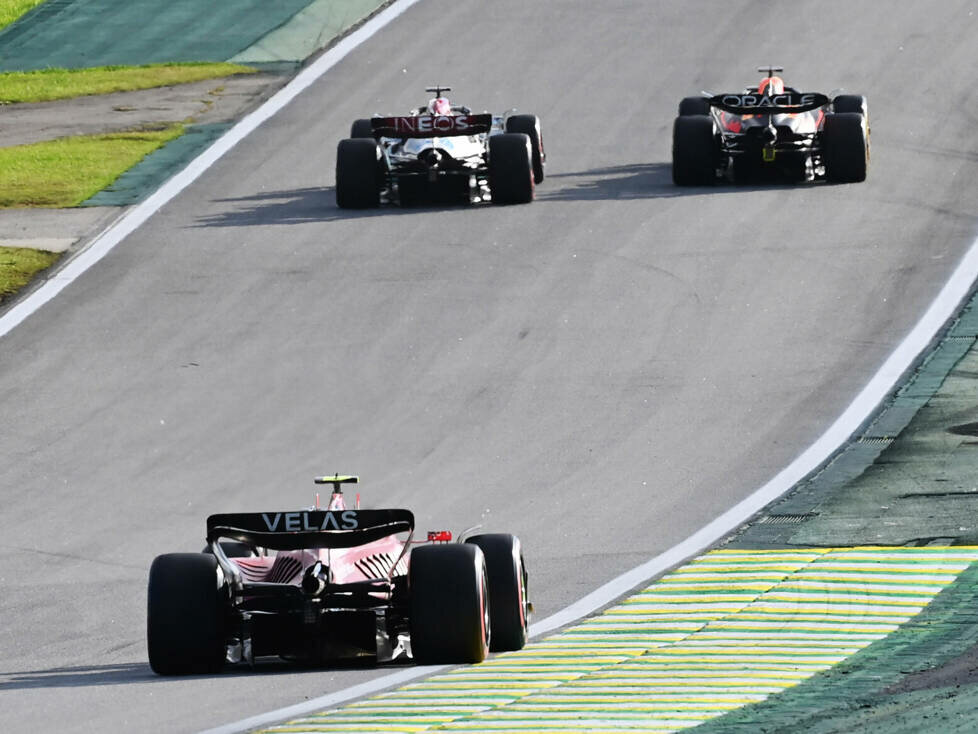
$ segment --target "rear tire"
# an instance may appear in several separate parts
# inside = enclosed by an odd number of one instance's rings
[[[488,579],[490,621],[492,633],[490,649],[495,652],[520,650],[526,645],[528,622],[527,576],[519,538],[509,534],[483,534],[470,537],[465,542],[479,547],[485,556]]]
[[[691,115],[676,118],[674,122],[672,156],[672,173],[674,184],[682,186],[692,186],[709,185],[715,183],[719,156],[712,118],[704,115]]]
[[[849,113],[856,112],[868,117],[868,106],[866,97],[861,95],[839,95],[833,99],[833,109],[835,113]]]
[[[374,139],[372,124],[370,119],[358,119],[353,122],[351,128],[350,138],[355,139],[365,138]]]
[[[488,655],[490,635],[488,588],[485,557],[478,546],[465,544],[419,546],[411,552],[409,569],[411,646],[414,659],[423,664],[456,663],[479,663]]]
[[[710,115],[710,109],[709,100],[701,96],[695,96],[693,97],[687,97],[682,99],[679,104],[678,113],[680,117],[700,115]]]
[[[826,178],[830,181],[840,183],[862,182],[866,179],[870,155],[868,134],[865,117],[861,113],[850,112],[826,115],[823,126],[822,137],[823,156]]]
[[[338,207],[355,209],[377,207],[380,202],[380,175],[379,152],[376,141],[358,138],[341,140],[338,145],[336,167],[336,198]]]
[[[524,133],[530,138],[532,149],[532,161],[535,184],[543,183],[545,176],[544,168],[546,159],[541,126],[539,119],[536,115],[514,115],[506,119],[506,133]]]
[[[534,175],[532,165],[532,144],[528,135],[521,133],[501,133],[489,137],[489,183],[493,204],[515,204],[528,203],[534,199]]]
[[[208,554],[173,553],[159,556],[154,560],[149,573],[147,627],[148,654],[151,668],[160,675],[205,674],[221,672],[226,655],[227,599],[226,588],[219,574],[216,558]]]

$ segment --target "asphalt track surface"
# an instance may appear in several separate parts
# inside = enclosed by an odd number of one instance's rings
[[[381,676],[386,670],[297,671],[277,666],[207,678],[159,679],[148,670],[144,640],[146,572],[153,555],[200,548],[207,513],[291,508],[311,503],[315,473],[359,472],[365,505],[412,507],[422,530],[472,525],[520,534],[528,552],[534,603],[541,618],[676,543],[769,479],[831,424],[925,310],[976,235],[975,20],[970,2],[891,3],[884,14],[866,4],[830,2],[807,6],[753,2],[539,2],[422,0],[242,143],[74,284],[2,340],[0,352],[0,499],[0,660],[0,728],[11,731],[201,730]],[[336,210],[332,188],[335,144],[356,117],[414,107],[435,82],[453,84],[457,101],[498,112],[512,106],[542,116],[550,165],[536,203],[522,207],[430,208],[353,213]],[[678,99],[689,92],[738,90],[766,63],[783,63],[789,84],[822,92],[838,87],[869,94],[874,158],[868,183],[844,186],[735,186],[680,190],[670,182],[670,130]]]

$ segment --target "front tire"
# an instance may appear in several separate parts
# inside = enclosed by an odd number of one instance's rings
[[[532,165],[532,149],[530,137],[522,133],[501,133],[489,137],[489,156],[488,167],[490,188],[493,204],[515,204],[528,203],[534,199],[534,175]]]
[[[532,149],[532,161],[535,184],[543,183],[545,176],[545,164],[546,158],[540,121],[536,115],[514,115],[506,119],[506,133],[524,133],[530,138]]]
[[[521,650],[527,642],[529,607],[527,592],[527,576],[519,538],[509,534],[483,534],[470,537],[465,542],[479,547],[485,555],[488,580],[490,619],[492,633],[490,649],[495,652]]]
[[[226,657],[227,591],[215,557],[209,554],[174,553],[159,556],[154,560],[149,573],[147,623],[147,638],[150,667],[160,675],[207,674],[221,672]]]
[[[865,116],[857,112],[826,114],[823,126],[822,136],[823,158],[826,178],[831,182],[842,183],[863,182],[867,176],[870,153],[868,133]]]
[[[419,546],[411,552],[409,569],[411,646],[414,659],[423,664],[456,663],[478,663],[485,659],[489,651],[490,631],[488,588],[485,557],[479,547],[467,544]]]
[[[341,140],[338,144],[336,166],[336,195],[337,205],[341,208],[359,209],[379,206],[381,184],[379,151],[376,141],[358,138]]]
[[[704,115],[691,115],[676,118],[674,122],[672,156],[672,173],[674,184],[682,186],[701,186],[715,183],[718,164],[718,150],[712,117]]]

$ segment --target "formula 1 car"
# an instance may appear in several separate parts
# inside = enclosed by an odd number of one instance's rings
[[[273,656],[313,665],[339,661],[374,662],[412,657],[420,663],[471,663],[483,661],[489,651],[517,650],[525,646],[531,604],[527,601],[527,576],[519,539],[509,534],[478,534],[452,541],[450,531],[428,532],[427,541],[413,541],[414,516],[406,509],[363,509],[346,507],[341,485],[359,481],[355,476],[318,477],[315,482],[334,486],[328,506],[300,511],[210,515],[207,520],[207,546],[202,553],[169,553],[155,558],[149,572],[147,633],[150,668],[162,675],[215,673],[227,663],[254,663],[258,658]]]
[[[535,115],[512,115],[473,114],[467,106],[452,106],[444,95],[451,87],[437,86],[425,88],[436,95],[426,106],[415,109],[409,115],[355,120],[350,138],[339,141],[336,165],[336,198],[340,208],[370,208],[385,202],[406,205],[421,200],[456,201],[491,201],[497,204],[529,203],[535,196],[535,185],[544,181],[545,154],[540,121]]]
[[[739,181],[765,177],[770,174],[796,181],[810,181],[821,179],[841,183],[865,181],[870,157],[870,133],[866,97],[857,95],[839,95],[830,100],[825,94],[798,91],[786,85],[775,73],[783,71],[783,67],[770,66],[757,69],[767,74],[757,87],[748,87],[742,92],[683,98],[673,129],[672,168],[674,184],[685,186],[711,184],[724,177]]]

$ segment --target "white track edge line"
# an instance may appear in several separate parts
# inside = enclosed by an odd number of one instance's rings
[[[978,277],[978,239],[976,239],[937,296],[919,321],[835,422],[807,449],[764,485],[689,537],[652,559],[613,579],[564,609],[532,625],[529,630],[531,637],[536,637],[571,623],[605,606],[661,573],[702,551],[736,528],[789,489],[824,462],[852,436],[896,386],[898,381],[958,310]],[[442,670],[449,666],[406,669],[314,699],[201,732],[201,734],[235,734],[348,702]]]
[[[115,221],[39,288],[0,317],[0,339],[10,332],[105,256],[118,244],[199,177],[226,153],[264,122],[276,114],[290,102],[351,52],[420,0],[397,0],[340,41],[301,72],[257,109],[243,118],[149,197]]]

